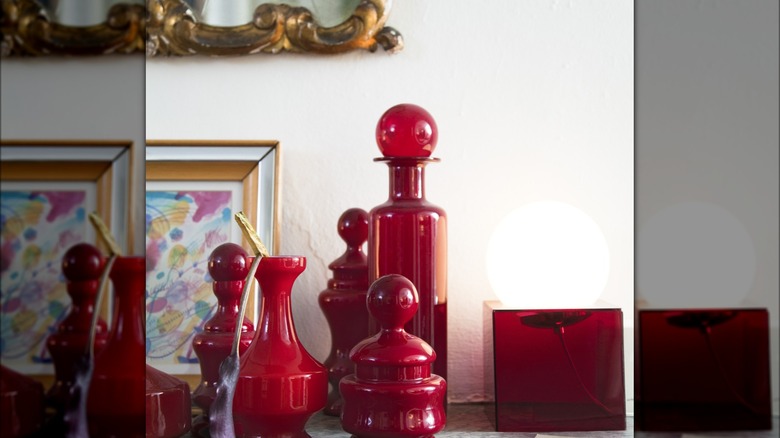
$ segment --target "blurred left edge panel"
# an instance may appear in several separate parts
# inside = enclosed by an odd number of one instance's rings
[[[79,436],[145,437],[145,343],[143,327],[144,262],[144,161],[145,63],[144,46],[146,10],[145,1],[2,0],[0,55],[0,217],[1,226],[0,293],[0,437],[57,437],[81,429]],[[91,215],[106,225],[103,233],[93,223]],[[108,286],[100,293],[104,270]],[[117,244],[107,245],[105,233]]]

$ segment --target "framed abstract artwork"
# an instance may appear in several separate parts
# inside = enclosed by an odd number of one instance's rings
[[[61,259],[70,246],[83,242],[93,243],[104,250],[87,218],[89,212],[96,211],[107,224],[123,250],[132,254],[130,180],[132,172],[132,143],[128,141],[3,141],[0,145],[0,173],[3,185],[0,190],[1,256],[2,285],[0,292],[0,352],[3,364],[27,374],[46,376],[54,372],[45,342],[48,336],[68,312],[71,303],[61,271]],[[108,301],[102,310],[105,318],[110,319]]]
[[[215,311],[216,302],[208,269],[208,258],[216,247],[227,242],[239,243],[247,250],[247,245],[234,219],[236,213],[243,211],[254,225],[261,238],[272,253],[278,253],[278,182],[279,146],[277,142],[260,142],[178,141],[146,141],[146,246],[147,268],[146,295],[146,337],[147,363],[161,370],[181,376],[199,375],[200,371],[197,357],[191,346],[192,340]],[[247,306],[247,316],[253,319],[255,303],[254,290]]]

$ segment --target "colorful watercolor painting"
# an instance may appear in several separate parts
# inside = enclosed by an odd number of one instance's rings
[[[0,351],[4,362],[13,363],[25,368],[32,364],[51,363],[45,343],[47,337],[66,314],[71,304],[61,270],[62,257],[71,246],[86,240],[88,223],[86,219],[87,195],[85,190],[65,191],[19,191],[0,191],[0,221],[2,225],[1,259],[2,285],[0,289]]]
[[[197,364],[197,357],[191,347],[191,341],[195,334],[201,331],[204,323],[211,317],[216,305],[216,298],[212,291],[212,282],[207,269],[208,257],[217,246],[230,240],[233,225],[232,200],[233,193],[228,191],[152,191],[146,190],[146,258],[147,262],[146,303],[146,344],[147,356],[156,365]]]

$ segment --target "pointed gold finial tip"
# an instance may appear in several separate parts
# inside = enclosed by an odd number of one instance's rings
[[[243,234],[249,243],[253,252],[257,256],[265,257],[269,256],[269,253],[246,216],[242,211],[235,214],[235,219],[241,229]]]
[[[97,213],[98,212],[91,212],[88,216],[92,224],[108,247],[110,254],[108,255],[122,255],[122,250],[114,238],[111,232]]]

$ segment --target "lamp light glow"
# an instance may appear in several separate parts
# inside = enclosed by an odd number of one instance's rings
[[[575,308],[592,307],[603,291],[608,279],[609,269],[609,252],[606,240],[600,228],[590,216],[571,205],[556,201],[544,201],[527,204],[513,211],[502,220],[494,231],[488,244],[486,260],[488,278],[498,298],[506,305],[519,308],[536,309]]]

